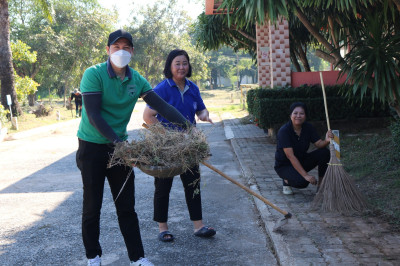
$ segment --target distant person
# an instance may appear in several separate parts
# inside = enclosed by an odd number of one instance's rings
[[[191,77],[192,69],[187,51],[177,49],[170,52],[166,60],[165,66],[163,71],[166,79],[157,85],[154,90],[158,95],[170,104],[174,106],[183,116],[189,120],[192,125],[196,126],[195,115],[201,120],[212,123],[207,109],[202,100],[199,89],[195,84],[187,78]],[[194,226],[194,235],[201,237],[213,237],[217,232],[211,227],[204,225],[202,219],[202,213],[200,187],[200,176],[199,165],[197,165],[180,175],[185,192],[185,196],[190,218]],[[169,196],[173,181],[173,177],[167,178],[163,178],[155,177],[154,210],[154,221],[158,222],[159,230],[158,239],[163,242],[167,242],[175,240],[173,234],[169,231],[167,222],[168,218]],[[176,127],[150,106],[146,106],[143,114],[143,118],[146,123],[150,125],[160,122],[167,127]]]
[[[139,97],[172,122],[185,126],[187,121],[178,111],[159,97],[152,89],[148,81],[136,71],[128,66],[134,50],[132,36],[124,30],[116,30],[109,35],[106,50],[109,57],[107,61],[93,66],[87,69],[82,78],[80,87],[82,91],[83,99],[82,117],[77,134],[79,141],[79,147],[76,154],[76,163],[81,172],[83,185],[82,235],[88,261],[88,265],[101,265],[102,248],[99,242],[100,228],[100,217],[105,179],[107,178],[115,204],[120,229],[124,239],[131,265],[154,265],[145,256],[139,227],[139,223],[135,208],[135,176],[132,168],[122,165],[117,165],[107,168],[108,162],[116,144],[123,141],[127,140],[127,126],[136,103]],[[117,201],[115,200],[120,191]]]
[[[287,195],[293,194],[291,187],[298,188],[306,188],[310,183],[313,185],[320,185],[325,174],[330,157],[330,152],[325,147],[330,143],[330,139],[334,137],[332,131],[327,131],[324,140],[321,139],[316,130],[310,123],[306,122],[307,112],[307,108],[305,104],[301,102],[295,102],[290,107],[290,121],[280,128],[277,135],[277,146],[275,156],[275,170],[281,179],[283,179],[283,193]],[[308,173],[318,165],[318,183],[316,178]],[[307,153],[310,143],[313,143],[317,149]]]
[[[70,104],[74,98],[75,99],[76,115],[76,117],[81,117],[82,107],[82,96],[81,92],[77,89],[75,89],[71,94],[69,100]]]

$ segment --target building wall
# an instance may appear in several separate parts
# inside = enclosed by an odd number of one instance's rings
[[[291,86],[294,87],[298,87],[305,84],[312,85],[317,84],[321,84],[321,82],[319,72],[292,72],[291,75]],[[339,79],[338,80],[339,75],[339,71],[322,71],[323,81],[324,81],[324,85],[333,85],[342,84],[345,82],[346,76],[344,76]]]

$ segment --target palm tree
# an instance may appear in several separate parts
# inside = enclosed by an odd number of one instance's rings
[[[6,95],[11,95],[12,103],[11,107],[13,115],[16,116],[22,113],[22,111],[18,102],[14,85],[14,71],[12,61],[11,49],[10,42],[10,28],[9,19],[8,4],[8,0],[0,0],[0,63],[0,77],[1,99],[1,104],[5,107],[10,108],[7,102]],[[34,0],[41,8],[49,21],[53,20],[50,14],[50,7],[46,0]]]
[[[321,48],[316,55],[333,64],[347,75],[347,82],[354,85],[349,93],[363,97],[368,91],[374,99],[388,102],[400,116],[400,74],[400,0],[352,0],[330,1],[300,0],[222,0],[221,9],[231,11],[226,14],[229,23],[241,26],[256,22],[263,24],[266,18],[275,21],[281,17],[288,18],[290,13],[297,17],[308,31],[319,43]],[[347,46],[352,48],[344,58],[341,54],[340,49]],[[380,15],[377,17],[371,17],[370,12]]]

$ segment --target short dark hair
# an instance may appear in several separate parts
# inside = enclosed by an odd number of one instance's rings
[[[191,77],[192,73],[192,67],[190,63],[190,59],[188,53],[184,50],[179,49],[175,49],[170,52],[165,63],[165,66],[163,72],[166,78],[172,78],[171,66],[173,61],[175,57],[182,55],[183,55],[187,58],[189,66],[189,70],[186,76],[187,77]]]
[[[308,115],[308,110],[306,105],[302,102],[296,102],[292,103],[290,107],[290,111],[289,115],[291,115],[294,109],[298,107],[301,107],[304,111],[307,117]]]

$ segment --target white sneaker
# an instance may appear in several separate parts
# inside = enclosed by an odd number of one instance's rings
[[[91,266],[101,266],[101,258],[97,255],[95,258],[91,259],[88,260],[88,264],[86,265]]]
[[[293,193],[292,188],[289,186],[283,186],[283,194],[288,195],[292,195]]]
[[[153,264],[146,258],[140,258],[139,260],[135,262],[131,261],[130,264],[132,266],[154,266],[154,264]]]

